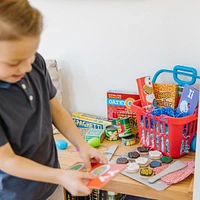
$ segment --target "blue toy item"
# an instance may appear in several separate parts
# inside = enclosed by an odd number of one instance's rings
[[[191,150],[195,152],[196,152],[196,135],[195,135],[192,140],[190,146]]]
[[[152,80],[152,83],[155,83],[157,78],[161,73],[165,72],[172,73],[173,75],[174,81],[180,86],[185,86],[185,84],[192,85],[196,82],[196,79],[200,79],[200,76],[196,75],[198,74],[196,69],[192,67],[177,65],[175,66],[174,66],[173,70],[163,69],[157,71],[154,76]],[[191,77],[191,80],[189,81],[182,80],[177,76],[179,75],[183,75],[187,77]]]
[[[59,149],[63,150],[67,148],[68,147],[68,143],[64,140],[61,139],[57,140],[56,140],[55,144],[56,142],[56,147]]]

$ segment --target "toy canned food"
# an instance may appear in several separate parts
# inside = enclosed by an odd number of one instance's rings
[[[106,139],[110,141],[115,141],[119,139],[118,134],[118,127],[114,125],[108,125],[110,126],[106,126],[105,133],[106,131]]]
[[[149,76],[145,76],[147,77],[143,77],[136,79],[138,88],[139,96],[140,94],[141,103],[142,107],[146,110],[144,111],[151,111],[152,107],[153,109],[153,104],[157,103],[155,101],[155,97],[153,92],[153,88],[151,80],[151,77]]]
[[[116,125],[118,127],[118,131],[119,137],[125,137],[133,134],[132,131],[130,124],[130,119],[128,116],[127,118],[117,119],[113,119],[113,121],[112,121],[114,125]]]
[[[136,142],[136,137],[133,135],[129,135],[131,136],[123,137],[122,140],[122,144],[125,146],[130,146],[135,144]]]

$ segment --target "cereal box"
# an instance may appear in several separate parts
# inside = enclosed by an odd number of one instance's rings
[[[77,127],[81,128],[85,128],[102,129],[106,129],[104,128],[108,125],[111,125],[111,121],[110,123],[106,118],[100,117],[93,115],[88,114],[79,112],[73,112],[72,114],[72,118],[74,121]]]
[[[129,92],[119,91],[115,90],[111,90],[107,92],[107,112],[108,120],[112,120],[114,118],[121,118],[135,116],[135,114],[130,108],[132,104],[132,102],[140,98],[138,94]]]
[[[177,107],[178,89],[178,85],[174,84],[163,84],[153,83],[153,90],[156,100],[158,106],[163,107],[170,107],[175,108]]]

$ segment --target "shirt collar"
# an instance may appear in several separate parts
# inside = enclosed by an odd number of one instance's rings
[[[11,84],[7,82],[1,81],[0,82],[0,88],[5,88],[6,89],[10,88],[10,86]]]

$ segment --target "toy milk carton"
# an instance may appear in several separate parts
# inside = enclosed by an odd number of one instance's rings
[[[92,115],[84,113],[78,112],[73,112],[72,114],[72,118],[74,121],[77,127],[82,128],[86,128],[101,129],[105,129],[106,126],[111,125],[111,122],[110,122],[105,118]]]
[[[99,138],[101,143],[104,139],[105,137],[105,129],[89,129],[87,133],[84,135],[85,139],[85,140],[87,143],[90,139],[95,138]]]
[[[134,112],[130,109],[132,104],[134,101],[139,99],[140,98],[138,94],[129,92],[114,90],[109,90],[107,93],[107,114],[108,120],[112,120],[114,118],[116,119],[130,117],[130,122],[132,129],[133,133],[136,134],[137,132],[137,125],[135,112]]]

